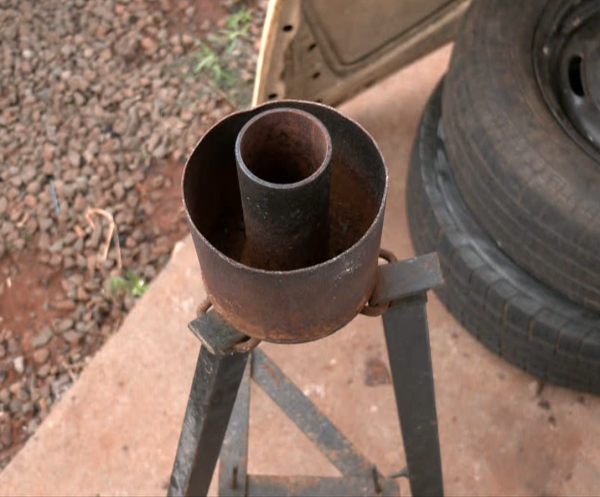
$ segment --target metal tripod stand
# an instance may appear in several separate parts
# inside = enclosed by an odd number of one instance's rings
[[[168,495],[202,496],[207,494],[217,460],[221,454],[219,494],[241,496],[294,495],[398,495],[398,484],[393,478],[404,476],[409,479],[413,496],[443,496],[442,474],[426,306],[426,292],[443,283],[436,253],[398,262],[388,257],[390,263],[379,266],[377,284],[364,314],[382,316],[395,395],[408,467],[395,475],[385,479],[373,464],[357,452],[343,435],[259,349],[250,353],[251,342],[213,310],[205,313],[190,323],[190,328],[202,342],[172,473]],[[247,457],[249,382],[250,375],[256,381],[341,472],[343,477],[276,477],[247,474]],[[251,368],[245,367],[252,353]]]

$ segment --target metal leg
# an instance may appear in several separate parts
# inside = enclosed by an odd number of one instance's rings
[[[208,491],[240,384],[249,353],[237,353],[221,356],[212,354],[203,346],[200,352],[189,398],[167,496],[205,496]]]
[[[167,495],[206,496],[219,454],[224,446],[219,486],[221,494],[230,496],[275,495],[394,495],[398,490],[396,482],[389,478],[383,478],[374,466],[354,450],[351,444],[336,428],[260,350],[254,354],[254,379],[343,474],[342,478],[296,477],[290,478],[247,474],[247,456],[249,401],[248,374],[237,403],[236,398],[250,349],[256,345],[213,310],[203,313],[188,326],[203,343],[198,360]],[[370,315],[383,314],[383,320],[412,493],[416,496],[443,496],[443,487],[432,369],[426,312],[426,291],[442,283],[442,278],[436,254],[430,254],[378,267],[378,286],[370,300]],[[224,438],[231,417],[232,421],[225,443]]]
[[[443,496],[442,472],[430,346],[426,310],[427,296],[423,294],[392,303],[386,312],[382,315],[393,382],[407,462],[408,472],[412,494],[416,496]]]
[[[286,415],[315,445],[343,475],[350,476],[370,474],[374,466],[362,454],[358,453],[353,445],[301,390],[272,362],[262,350],[255,350],[253,357],[253,378],[256,382],[283,411]]]
[[[250,362],[247,366],[238,393],[222,447],[220,457],[219,480],[219,497],[247,497],[248,476],[247,471],[248,453],[249,431],[250,385],[250,371],[252,367]]]
[[[284,413],[342,473],[342,477],[283,476],[247,474],[249,402],[249,386],[246,373],[240,388],[220,455],[219,492],[220,497],[250,497],[281,496],[298,497],[305,496],[390,497],[399,495],[399,485],[394,479],[383,477],[372,462],[366,459],[322,412],[301,391],[262,350],[254,349],[250,366],[246,371],[251,370],[253,379]]]

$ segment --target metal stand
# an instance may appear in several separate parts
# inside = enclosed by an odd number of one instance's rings
[[[242,347],[247,337],[236,330],[215,311],[209,311],[190,323],[190,328],[201,339],[202,343],[172,473],[168,495],[203,496],[207,494],[219,454],[221,458],[219,494],[223,496],[340,495],[350,496],[375,495],[398,495],[397,477],[408,477],[414,496],[443,496],[443,487],[432,367],[426,311],[426,292],[442,283],[439,261],[434,253],[412,259],[379,266],[378,282],[370,302],[371,310],[381,309],[395,394],[407,461],[407,468],[385,479],[373,464],[355,450],[350,442],[261,350],[254,350],[249,369],[246,365],[250,352]],[[249,377],[261,386],[286,414],[342,473],[343,477],[279,477],[247,474],[248,438]]]

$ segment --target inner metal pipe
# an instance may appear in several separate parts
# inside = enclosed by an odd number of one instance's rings
[[[319,119],[304,111],[290,108],[279,108],[260,113],[248,121],[238,135],[235,146],[235,154],[247,244],[243,257],[245,264],[262,269],[284,271],[315,265],[328,259],[329,224],[328,220],[331,184],[331,165],[332,147],[330,134]]]
[[[267,103],[255,108],[232,114],[213,126],[202,138],[188,159],[183,178],[183,199],[207,294],[217,312],[237,329],[251,337],[275,343],[301,343],[319,339],[331,334],[349,322],[365,306],[375,287],[388,181],[387,171],[382,155],[372,137],[360,126],[334,109],[314,102],[285,100]],[[331,137],[331,188],[329,206],[329,256],[319,264],[287,271],[267,270],[248,265],[244,257],[248,243],[245,230],[235,151],[240,132],[248,122],[258,115],[276,109],[297,109],[316,117],[325,127]]]

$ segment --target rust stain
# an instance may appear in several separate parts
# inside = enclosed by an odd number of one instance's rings
[[[213,303],[232,324],[249,336],[276,343],[299,343],[311,341],[333,333],[355,317],[358,303],[367,299],[375,278],[387,184],[387,174],[382,157],[370,137],[352,121],[333,110],[309,103],[286,100],[285,104],[271,103],[248,111],[232,114],[215,125],[197,145],[187,162],[182,187],[185,206],[206,289],[213,299]],[[295,270],[259,271],[252,265],[252,255],[263,242],[272,248],[271,234],[278,231],[259,226],[263,239],[252,241],[246,220],[248,199],[240,178],[249,179],[249,175],[238,174],[236,159],[244,155],[243,164],[256,166],[253,176],[258,172],[266,185],[273,185],[272,179],[285,183],[291,178],[272,178],[260,168],[273,162],[294,169],[295,160],[289,160],[289,148],[282,143],[272,144],[271,148],[281,159],[260,154],[254,157],[241,141],[236,155],[236,141],[241,130],[263,111],[282,108],[307,111],[325,124],[333,145],[331,160],[331,185],[325,219],[307,223],[313,236],[316,226],[329,226],[329,233],[316,238],[315,247],[323,244],[326,248],[319,257],[324,259],[320,265],[303,265]],[[288,202],[277,202],[263,210],[273,218],[290,210]],[[313,185],[313,181],[323,176],[313,174],[296,183]],[[272,306],[265,313],[265,305],[273,301],[282,301],[285,305]],[[308,243],[301,250],[313,253],[313,245]],[[296,235],[283,237],[291,243]],[[313,166],[320,163],[321,153],[318,161],[309,161]],[[270,186],[266,191],[272,193],[276,188]],[[263,255],[272,251],[260,249]],[[263,197],[250,194],[250,199]],[[322,305],[325,297],[329,305]],[[289,251],[286,241],[286,258]]]
[[[277,388],[280,388],[280,383],[278,378],[274,371],[269,364],[265,363],[264,363],[263,367],[264,367],[269,375],[272,379],[275,384],[276,384]]]
[[[373,358],[367,359],[365,366],[365,385],[372,387],[391,384],[391,377],[387,365],[380,359],[375,357]]]

